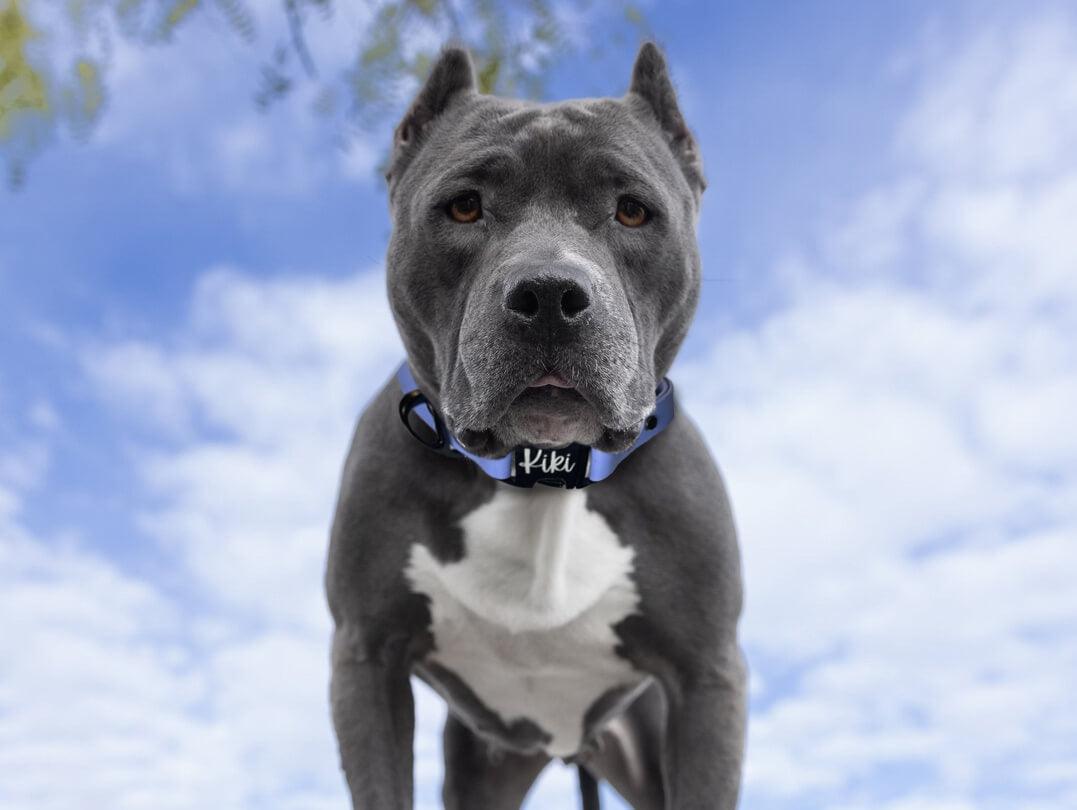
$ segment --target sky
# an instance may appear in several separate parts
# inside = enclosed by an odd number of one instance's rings
[[[705,284],[698,318],[673,371],[683,410],[700,424],[728,482],[739,527],[747,595],[740,635],[752,673],[749,736],[742,806],[748,810],[1052,810],[1077,806],[1077,429],[1077,11],[1067,2],[812,3],[654,3],[644,8],[671,64],[684,111],[701,144],[709,181],[699,224]],[[151,50],[114,43],[106,114],[86,139],[61,137],[32,164],[23,190],[0,190],[0,805],[6,808],[340,808],[347,805],[327,710],[329,620],[320,588],[327,534],[342,459],[356,414],[398,363],[402,352],[384,296],[383,257],[390,225],[378,164],[391,130],[357,133],[343,149],[309,112],[302,94],[264,114],[251,104],[260,54],[207,20]],[[636,44],[628,39],[559,62],[549,79],[548,98],[624,93]],[[418,808],[438,808],[440,700],[417,684],[416,799]],[[312,47],[327,71],[343,64],[367,17],[361,6],[338,5],[337,17],[311,27]],[[552,766],[527,799],[530,810],[575,806],[574,773]],[[571,18],[581,43],[603,36],[602,5]],[[258,15],[271,30],[276,6],[266,3]]]

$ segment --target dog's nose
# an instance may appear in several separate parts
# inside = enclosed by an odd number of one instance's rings
[[[585,270],[572,264],[550,264],[535,268],[521,268],[511,273],[505,283],[504,308],[522,321],[535,324],[542,323],[552,326],[566,324],[579,318],[591,306],[591,286]]]

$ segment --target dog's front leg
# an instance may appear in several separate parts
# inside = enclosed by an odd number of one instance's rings
[[[368,655],[359,627],[342,623],[334,632],[332,655],[331,705],[342,765],[350,791],[354,810],[411,810],[413,799],[413,755],[414,705],[410,682],[410,664],[406,652],[407,644],[389,642],[378,657]]]
[[[746,670],[741,653],[734,643],[721,659],[705,671],[690,678],[678,678],[665,688],[668,709],[665,754],[668,810],[735,810],[738,801],[746,725]]]

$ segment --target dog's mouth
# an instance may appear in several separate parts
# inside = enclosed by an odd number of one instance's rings
[[[595,409],[575,385],[560,373],[551,371],[537,378],[515,397],[502,420],[508,430],[504,438],[538,446],[562,446],[575,441],[589,441],[596,431],[598,419]]]
[[[529,389],[538,388],[576,389],[575,385],[567,380],[564,376],[556,372],[547,372],[531,383],[528,387]]]
[[[578,443],[610,452],[622,451],[636,439],[648,407],[633,384],[620,381],[604,367],[596,366],[591,376],[582,376],[582,370],[594,365],[580,362],[552,363],[547,359],[529,366],[490,366],[471,379],[487,379],[486,384],[468,386],[465,393],[446,402],[449,426],[468,450],[489,457],[500,456],[517,446],[556,448]]]

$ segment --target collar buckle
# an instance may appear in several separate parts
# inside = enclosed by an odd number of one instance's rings
[[[404,425],[412,436],[425,446],[444,455],[455,455],[450,442],[448,429],[422,392],[415,388],[404,395],[399,404],[399,415]],[[413,411],[417,418],[412,418]],[[425,413],[418,409],[425,409]]]

